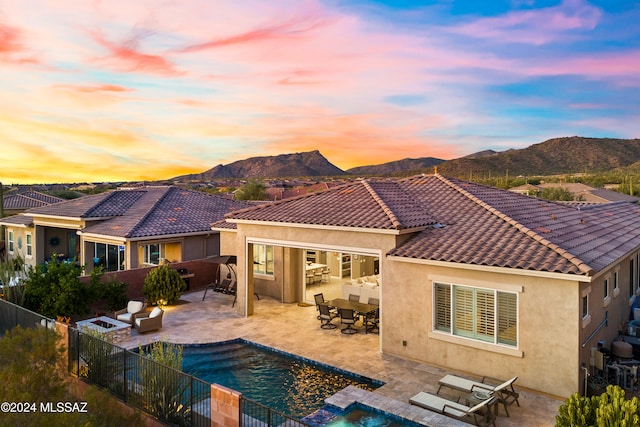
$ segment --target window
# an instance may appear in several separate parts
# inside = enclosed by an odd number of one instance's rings
[[[253,258],[254,274],[270,275],[274,275],[274,247],[269,245],[253,244]]]
[[[157,244],[149,244],[143,246],[143,263],[148,264],[154,265],[158,265],[161,259],[165,259],[165,249],[164,244],[160,244],[156,243]]]
[[[439,283],[434,283],[434,295],[435,301],[434,320],[435,330],[481,341],[517,346],[517,294],[508,292]]]
[[[605,299],[609,297],[609,280],[607,279],[605,279],[603,285],[603,289],[604,293],[603,298]]]
[[[26,256],[28,257],[32,257],[33,255],[33,250],[32,235],[31,233],[27,233],[26,236]]]
[[[13,254],[14,250],[14,234],[13,230],[9,230],[8,233],[8,247],[9,253]]]
[[[99,243],[95,243],[94,256],[94,265],[104,267],[105,271],[117,271],[124,270],[125,262],[125,251],[124,246],[118,245]]]
[[[589,297],[588,293],[584,295],[582,299],[582,315],[583,319],[588,317],[589,315]]]

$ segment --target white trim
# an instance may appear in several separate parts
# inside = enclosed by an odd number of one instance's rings
[[[534,277],[541,277],[553,279],[590,283],[593,279],[592,277],[560,273],[548,272],[533,270],[523,270],[514,268],[502,267],[488,266],[441,261],[421,259],[403,257],[399,256],[387,256],[387,260],[426,265],[466,270],[478,271]]]
[[[117,241],[129,242],[152,241],[159,241],[169,239],[179,239],[187,237],[198,236],[208,236],[216,234],[212,231],[206,231],[190,233],[158,235],[129,238],[121,236],[103,235],[102,234],[88,233],[78,230],[77,234],[81,236],[85,239],[93,238],[96,239],[121,239]]]
[[[33,259],[34,255],[34,239],[33,232],[26,232],[25,235],[25,258],[28,259]],[[31,242],[29,245],[28,239],[30,236],[31,238]],[[29,248],[31,248],[31,254],[29,254]]]
[[[418,227],[406,229],[389,229],[371,228],[342,226],[336,226],[317,224],[307,224],[284,222],[258,221],[259,220],[246,220],[229,218],[225,220],[232,223],[241,224],[282,227],[292,228],[319,229],[325,231],[347,231],[368,233],[397,235],[420,232],[426,229],[428,227]]]

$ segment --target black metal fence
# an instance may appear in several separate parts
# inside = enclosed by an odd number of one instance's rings
[[[276,426],[299,427],[310,427],[311,425],[290,417],[280,412],[241,396],[240,401],[240,427],[255,427]]]
[[[39,314],[7,301],[0,299],[0,337],[8,331],[19,325],[23,328],[46,327],[52,330],[55,326],[55,321]]]
[[[127,350],[95,336],[81,332],[75,329],[69,329],[69,370],[79,377],[108,391],[121,399],[130,406],[137,408],[171,425],[199,427],[210,426],[210,405],[211,385],[185,373],[154,361],[135,352]]]

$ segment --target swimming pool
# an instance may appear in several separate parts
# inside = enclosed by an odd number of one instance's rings
[[[350,384],[368,390],[374,390],[385,383],[346,371],[241,339],[235,340],[209,344],[191,344],[183,346],[183,371],[209,383],[216,383],[243,393],[248,398],[292,417],[299,419],[314,412],[325,405],[324,400]]]
[[[422,425],[359,403],[354,403],[344,410],[328,405],[320,409],[314,413],[302,419],[305,423],[315,427],[423,427]]]

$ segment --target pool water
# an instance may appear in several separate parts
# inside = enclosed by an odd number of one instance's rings
[[[183,345],[183,371],[209,383],[216,383],[243,393],[245,397],[295,418],[300,419],[324,406],[324,400],[350,384],[368,390],[376,389],[385,383],[325,365],[240,339],[221,343]]]
[[[356,402],[344,410],[328,405],[322,408],[315,413],[303,419],[304,422],[315,427],[423,427],[419,424],[402,418],[395,415],[383,412]]]

